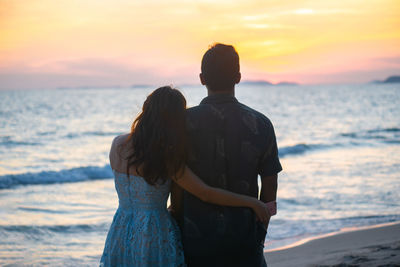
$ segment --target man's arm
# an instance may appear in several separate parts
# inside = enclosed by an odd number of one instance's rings
[[[265,176],[261,177],[261,187],[260,200],[266,203],[273,201],[276,201],[278,184],[277,180],[278,176],[276,173],[275,175],[269,176]],[[268,221],[266,225],[268,226],[269,222],[269,218]]]

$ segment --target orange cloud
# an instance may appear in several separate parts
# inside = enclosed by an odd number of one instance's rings
[[[169,79],[178,82],[196,82],[201,58],[208,45],[216,41],[234,44],[240,54],[243,76],[260,79],[289,79],[307,77],[306,82],[325,82],[318,78],[313,80],[312,75],[318,72],[329,82],[329,76],[344,71],[358,73],[376,70],[376,76],[400,70],[398,66],[385,62],[376,63],[373,58],[395,58],[400,56],[400,4],[394,0],[303,1],[299,0],[285,1],[262,1],[258,0],[244,1],[184,1],[172,0],[167,2],[159,0],[141,1],[116,0],[58,1],[49,0],[33,1],[18,1],[0,0],[0,74],[5,75],[23,73],[52,73],[74,75],[98,74],[98,79],[107,79],[107,73],[100,74],[97,64],[80,65],[76,68],[66,67],[65,62],[84,62],[88,59],[111,62],[108,66],[118,82],[118,71],[123,70],[119,80],[126,81],[126,73],[133,74],[139,70],[152,73],[151,79],[157,82]],[[353,81],[360,82],[374,77],[354,76]]]

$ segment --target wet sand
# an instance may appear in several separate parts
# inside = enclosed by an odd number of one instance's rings
[[[400,266],[400,222],[393,223],[361,229],[346,230],[307,241],[299,245],[287,248],[269,251],[265,252],[265,256],[269,267],[289,267],[294,266],[298,267],[305,266],[334,266],[338,267],[353,266]]]

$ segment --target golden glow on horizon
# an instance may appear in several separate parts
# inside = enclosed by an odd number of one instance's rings
[[[243,76],[248,79],[293,80],[304,82],[324,82],[322,77],[348,72],[376,72],[378,78],[382,70],[400,71],[400,2],[396,0],[300,1],[235,1],[157,1],[100,0],[68,1],[43,0],[39,1],[22,1],[0,0],[0,73],[5,75],[16,73],[52,73],[78,75],[95,75],[129,81],[130,75],[139,83],[168,80],[176,82],[196,82],[201,56],[210,44],[217,42],[234,44],[240,54]],[[363,79],[355,76],[354,82]],[[377,77],[367,77],[363,80],[369,80]]]

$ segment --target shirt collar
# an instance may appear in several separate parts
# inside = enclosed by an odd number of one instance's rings
[[[224,94],[215,94],[217,95],[208,96],[203,99],[200,103],[201,104],[214,104],[231,103],[237,103],[238,101],[235,97],[230,95]]]

